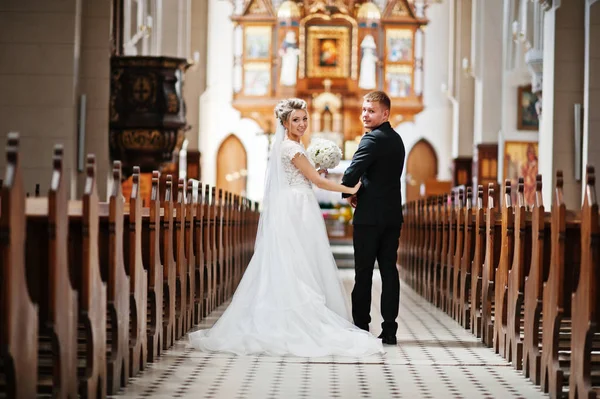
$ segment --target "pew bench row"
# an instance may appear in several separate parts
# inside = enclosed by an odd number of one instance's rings
[[[556,184],[551,211],[547,212],[542,199],[542,176],[537,176],[534,204],[526,204],[522,177],[515,188],[508,179],[503,186],[502,206],[494,201],[497,185],[490,184],[487,191],[487,206],[484,207],[484,190],[481,185],[474,194],[470,187],[455,189],[449,194],[422,199],[404,205],[405,224],[400,241],[398,257],[402,278],[421,295],[446,312],[465,328],[469,330],[554,398],[597,398],[600,391],[600,221],[595,186],[594,167],[588,166],[582,208],[575,210],[566,209],[563,196],[563,178],[561,170],[556,173]]]
[[[98,200],[95,157],[88,155],[84,194],[80,200],[68,200],[67,195],[68,176],[63,172],[63,151],[61,145],[54,148],[53,171],[47,197],[25,197],[21,173],[18,134],[10,133],[6,153],[6,167],[0,197],[0,397],[17,398],[49,397],[64,398],[86,397],[101,398],[115,394],[140,372],[214,309],[232,296],[253,253],[259,215],[257,204],[239,196],[191,180],[175,182],[167,175],[164,197],[159,198],[160,173],[153,172],[150,206],[143,209],[140,197],[140,170],[134,167],[132,194],[126,204],[121,189],[121,164],[116,160],[113,165],[113,181],[108,202],[103,203]]]

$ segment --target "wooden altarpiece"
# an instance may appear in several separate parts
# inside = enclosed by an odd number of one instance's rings
[[[372,2],[349,0],[306,0],[302,1],[260,0],[247,0],[242,4],[237,4],[232,19],[235,25],[234,48],[233,105],[244,117],[254,119],[267,134],[275,132],[273,109],[280,98],[297,97],[308,100],[311,123],[306,140],[313,134],[336,134],[345,144],[346,159],[351,155],[353,144],[364,132],[360,119],[363,95],[372,90],[384,90],[392,98],[392,114],[390,119],[393,125],[412,120],[423,108],[422,96],[423,90],[423,43],[425,27],[428,22],[424,15],[425,9],[417,10],[410,0],[376,0]]]

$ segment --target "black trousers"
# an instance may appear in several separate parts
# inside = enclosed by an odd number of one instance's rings
[[[385,334],[395,334],[397,330],[396,318],[398,317],[400,288],[398,271],[396,267],[397,253],[401,228],[401,226],[354,225],[353,237],[355,265],[355,283],[352,293],[352,313],[354,322],[359,328],[367,329],[371,320],[370,316],[372,281],[375,260],[378,261],[382,281],[381,310],[383,320],[382,327]]]

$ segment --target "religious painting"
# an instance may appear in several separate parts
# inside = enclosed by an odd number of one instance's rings
[[[413,31],[409,29],[389,29],[385,31],[387,40],[386,43],[387,62],[405,62],[413,60]]]
[[[267,26],[247,26],[245,29],[245,52],[244,54],[245,60],[266,60],[270,58],[271,38],[271,27]]]
[[[270,68],[268,63],[251,63],[244,65],[244,94],[251,96],[265,96],[269,94],[270,80]]]
[[[337,66],[338,61],[337,52],[337,39],[319,39],[319,67],[333,67]]]
[[[391,65],[386,68],[386,75],[385,73],[387,90],[390,97],[401,98],[410,96],[412,92],[412,84],[413,70],[411,66],[405,65]]]
[[[308,28],[307,41],[307,53],[306,57],[307,77],[346,77],[349,73],[349,61],[350,49],[349,28],[345,27],[317,26],[311,26]]]
[[[524,177],[524,195],[526,204],[531,205],[535,202],[536,178],[538,171],[538,142],[505,142],[504,151],[504,164],[503,173],[504,179],[511,179],[513,201],[516,201],[517,186],[519,177]]]
[[[531,85],[526,86],[520,86],[518,89],[518,104],[517,127],[518,130],[532,130],[536,131],[539,130],[539,125],[538,112],[537,108],[539,104],[539,99],[537,94],[533,93]]]

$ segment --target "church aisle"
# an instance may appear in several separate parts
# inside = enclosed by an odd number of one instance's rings
[[[275,357],[262,356],[240,357],[226,354],[204,353],[191,349],[185,339],[177,343],[156,363],[152,364],[136,378],[130,380],[130,384],[117,398],[202,398],[206,399],[329,398],[375,398],[379,399],[406,398],[540,398],[545,396],[508,363],[480,343],[445,314],[424,300],[405,285],[402,285],[397,347],[386,347],[386,354],[361,359],[336,357],[317,358]],[[374,275],[374,300],[372,306],[372,331],[378,335],[381,320],[379,314],[380,277],[377,270]],[[344,269],[339,271],[349,294],[353,283],[354,270]],[[214,323],[227,306],[226,303],[210,315],[198,328],[206,328]]]

